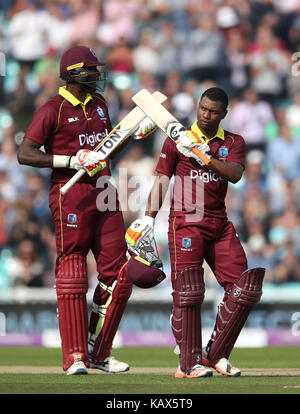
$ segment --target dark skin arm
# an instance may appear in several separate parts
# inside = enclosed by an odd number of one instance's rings
[[[25,138],[19,148],[17,156],[19,164],[27,165],[38,168],[53,168],[53,154],[48,154],[40,150],[40,144],[28,138]],[[125,147],[129,144],[130,138],[118,148],[111,154],[110,158],[112,159],[125,149]]]
[[[39,168],[53,168],[53,155],[45,153],[40,150],[41,145],[33,140],[26,138],[25,137],[20,146],[17,154],[18,162],[21,164]]]
[[[211,158],[211,162],[209,163],[208,168],[214,172],[219,176],[227,180],[232,183],[237,183],[241,178],[243,174],[243,167],[241,164],[234,162],[223,162],[213,158]]]
[[[153,172],[156,177],[155,181],[149,195],[145,215],[155,218],[162,205],[166,195],[169,185],[170,180],[168,176],[159,173]]]

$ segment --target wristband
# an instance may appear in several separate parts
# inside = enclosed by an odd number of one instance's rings
[[[70,168],[71,162],[71,160],[73,156],[69,156],[68,159],[67,164],[66,162],[66,167],[69,168]]]
[[[70,164],[70,156],[60,155],[53,155],[53,168],[66,168],[68,164],[69,162]]]

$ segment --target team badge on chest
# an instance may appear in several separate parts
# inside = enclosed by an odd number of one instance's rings
[[[102,118],[106,117],[105,116],[103,109],[101,107],[97,107],[97,111],[98,115]]]
[[[222,146],[221,148],[220,146],[219,153],[219,160],[227,161],[226,160],[227,156],[228,158],[228,152],[229,154],[228,148],[224,146]]]

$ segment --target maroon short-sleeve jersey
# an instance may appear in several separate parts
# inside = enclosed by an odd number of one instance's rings
[[[95,93],[87,95],[85,102],[81,102],[63,87],[61,87],[58,94],[37,110],[25,134],[25,138],[30,139],[38,143],[45,148],[46,153],[58,155],[75,155],[81,149],[88,149],[93,150],[106,136],[110,132],[112,128],[105,99],[99,94]],[[53,169],[52,178],[52,182],[66,182],[73,176],[76,170],[64,168]],[[87,182],[95,182],[100,175],[110,175],[109,165],[99,173],[92,177],[85,174],[81,180]]]
[[[175,176],[171,206],[170,211],[170,216],[180,216],[197,212],[203,216],[207,217],[222,218],[227,218],[225,201],[228,185],[228,181],[222,178],[205,166],[201,167],[195,159],[186,157],[177,151],[176,144],[169,137],[164,141],[159,160],[156,167],[156,172],[166,175],[169,177]],[[213,157],[224,162],[233,162],[240,163],[244,168],[245,158],[245,144],[244,139],[240,136],[223,130],[220,126],[217,133],[213,139],[207,140],[210,148],[209,154]],[[199,129],[195,122],[191,129],[199,134]]]

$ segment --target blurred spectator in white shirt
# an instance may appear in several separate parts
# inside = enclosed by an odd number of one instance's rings
[[[164,65],[164,62],[161,62],[159,56],[157,48],[154,46],[153,41],[154,31],[151,29],[145,29],[141,34],[140,40],[138,45],[134,48],[133,53],[133,59],[134,65],[136,72],[149,73],[157,75],[160,65]]]
[[[271,106],[268,102],[260,100],[257,92],[253,89],[249,88],[244,93],[243,98],[244,99],[234,105],[234,106],[229,112],[225,120],[226,126],[230,130],[236,133],[242,135],[246,143],[246,149],[250,150],[254,148],[264,150],[265,146],[265,126],[274,119],[273,111]]]
[[[251,78],[251,85],[259,94],[261,98],[271,101],[278,99],[284,98],[286,93],[286,84],[290,69],[290,56],[286,49],[285,50],[279,40],[274,34],[271,29],[267,24],[261,24],[257,30],[255,40],[249,53],[249,59]]]
[[[64,16],[62,7],[59,3],[55,2],[46,2],[46,9],[49,15],[48,18],[48,52],[55,51],[63,51],[69,47],[71,43],[72,35],[73,31],[73,23],[71,18]]]
[[[18,0],[20,11],[13,15],[9,22],[8,31],[9,52],[11,56],[22,64],[27,64],[31,67],[38,60],[44,56],[47,50],[48,42],[47,32],[49,20],[49,16],[48,12],[38,10],[37,6],[32,1],[26,0]]]

